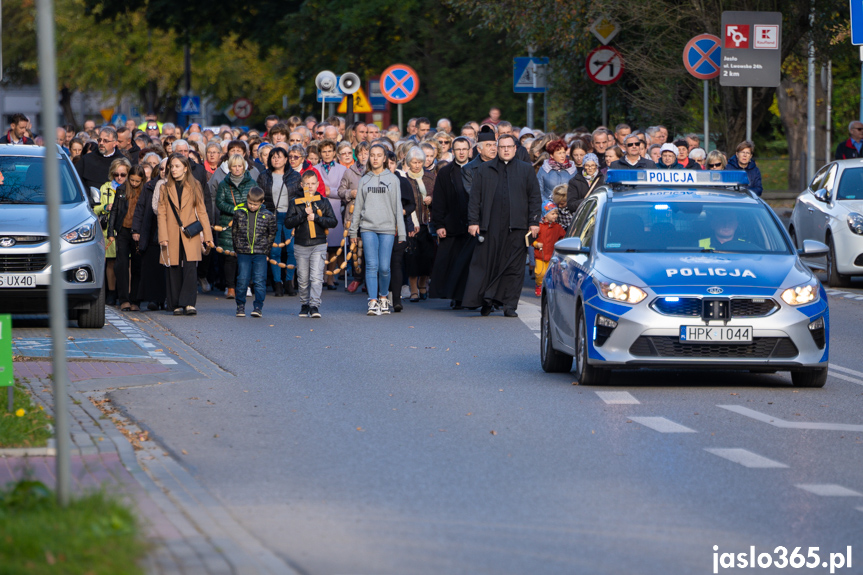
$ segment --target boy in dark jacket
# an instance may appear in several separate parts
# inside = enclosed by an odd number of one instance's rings
[[[262,308],[266,291],[266,278],[268,258],[276,233],[276,216],[263,206],[265,193],[260,187],[254,186],[249,192],[245,202],[237,205],[234,210],[232,221],[232,232],[233,248],[237,255],[238,273],[236,299],[237,306],[236,317],[245,317],[245,306],[248,288],[251,279],[254,285],[255,300],[251,317],[262,318]]]
[[[328,229],[336,227],[339,223],[325,194],[318,193],[319,180],[316,170],[307,170],[302,175],[302,192],[291,196],[289,202],[289,209],[285,222],[285,227],[294,228],[294,252],[297,264],[297,276],[301,306],[300,317],[320,318],[321,295],[327,254],[327,237]]]

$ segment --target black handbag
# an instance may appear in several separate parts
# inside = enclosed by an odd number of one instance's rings
[[[178,213],[177,209],[170,198],[167,194],[167,190],[165,190],[167,200],[171,207],[177,221],[178,225],[185,236],[190,239],[204,232],[203,226],[197,218],[192,224],[185,226],[183,225]]]

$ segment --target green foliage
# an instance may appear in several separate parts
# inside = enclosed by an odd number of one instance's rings
[[[13,447],[44,447],[51,436],[49,425],[52,419],[40,408],[35,406],[31,403],[29,394],[22,385],[17,383],[14,387],[14,408],[12,413],[8,413],[7,387],[0,387],[0,447],[4,448]]]
[[[0,491],[0,574],[56,575],[140,575],[143,571],[138,565],[148,548],[140,535],[140,526],[132,509],[118,498],[101,491],[74,498],[67,507],[60,507],[53,492],[40,482],[29,479],[24,479]]]

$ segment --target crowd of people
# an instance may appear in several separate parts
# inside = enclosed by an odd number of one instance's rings
[[[368,315],[385,315],[431,298],[448,299],[453,309],[479,309],[484,316],[498,309],[514,318],[526,272],[535,277],[538,290],[556,241],[563,237],[582,200],[603,182],[608,169],[745,170],[754,193],[761,195],[761,178],[751,142],[741,142],[730,157],[718,150],[706,151],[695,133],[672,138],[664,125],[636,131],[626,124],[558,134],[513,126],[494,108],[486,119],[455,128],[448,119],[410,118],[404,134],[397,127],[358,122],[347,125],[344,118],[266,117],[264,130],[230,128],[205,129],[195,122],[184,128],[147,116],[144,124],[102,125],[88,120],[80,131],[69,125],[57,129],[57,141],[71,158],[84,185],[101,191],[96,208],[105,237],[107,302],[123,311],[166,310],[176,315],[195,315],[198,294],[216,291],[234,302],[236,316],[244,317],[247,297],[254,297],[252,316],[261,318],[266,291],[277,297],[299,297],[300,317],[321,317],[322,292],[343,285],[348,292],[366,293]],[[26,116],[14,115],[3,143],[34,143]]]

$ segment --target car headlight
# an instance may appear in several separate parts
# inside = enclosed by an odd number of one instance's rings
[[[70,243],[76,244],[91,241],[96,237],[96,220],[90,220],[83,223],[61,235],[61,238]]]
[[[802,305],[813,302],[818,299],[818,283],[816,279],[809,282],[792,288],[785,289],[781,295],[782,300],[789,305],[796,306]]]
[[[847,215],[846,220],[848,226],[852,232],[858,235],[863,235],[863,215],[855,212],[852,212]]]
[[[608,281],[597,281],[600,296],[608,300],[625,303],[636,304],[644,300],[648,296],[641,288],[620,282]]]

